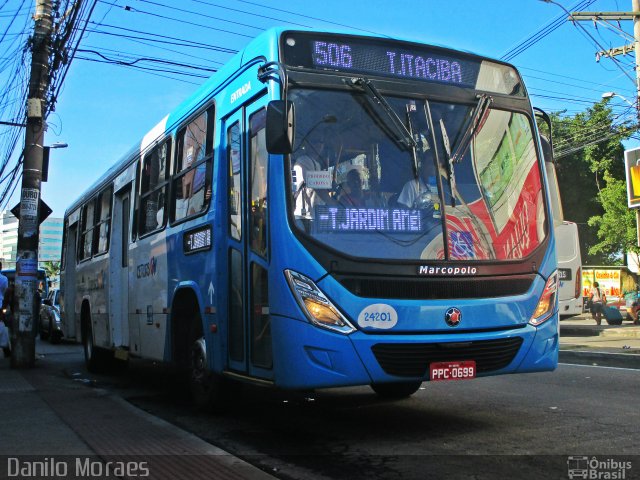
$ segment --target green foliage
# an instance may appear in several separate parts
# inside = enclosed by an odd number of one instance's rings
[[[46,261],[42,264],[47,276],[50,280],[60,275],[60,271],[61,263],[60,261]]]
[[[605,200],[612,196],[619,186],[616,182],[624,181],[624,148],[620,141],[629,136],[631,132],[626,125],[620,126],[619,119],[614,118],[612,111],[607,104],[608,100],[604,100],[573,116],[564,116],[557,113],[551,115],[553,127],[554,151],[557,163],[557,173],[565,219],[578,223],[583,264],[610,264],[615,259],[619,260],[629,244],[618,234],[612,236],[613,231],[603,227],[610,222],[602,219],[606,216],[612,219],[614,207],[620,215],[620,208]],[[621,204],[626,210],[626,200]],[[612,186],[609,191],[609,183],[616,183]],[[603,189],[607,192],[602,196]]]
[[[604,255],[609,261],[609,265],[619,262],[621,253],[628,251],[638,254],[640,249],[637,245],[636,218],[635,212],[627,208],[627,202],[626,181],[614,178],[609,172],[605,172],[604,177],[606,186],[601,189],[598,197],[604,211],[602,215],[594,216],[589,219],[589,225],[597,229],[597,235],[600,241],[590,247],[590,253]]]

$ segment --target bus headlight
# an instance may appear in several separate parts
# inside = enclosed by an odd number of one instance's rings
[[[285,275],[296,300],[310,322],[317,326],[344,334],[348,334],[356,330],[343,315],[338,310],[312,280],[301,274],[291,270],[285,270]]]
[[[554,271],[547,281],[545,287],[534,312],[529,322],[531,325],[538,326],[550,318],[555,311],[557,302],[557,292],[558,284],[557,271]]]

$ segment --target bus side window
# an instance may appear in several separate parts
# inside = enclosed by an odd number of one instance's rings
[[[78,245],[78,260],[81,261],[85,260],[91,257],[92,253],[94,220],[95,198],[94,198],[82,207],[81,214],[81,232],[80,241]]]
[[[168,160],[171,147],[171,140],[169,139],[154,147],[148,154],[143,157],[142,162],[140,185],[139,210],[139,220],[138,231],[141,236],[163,228],[166,222],[166,211]]]
[[[178,221],[184,218],[199,214],[207,210],[210,201],[212,188],[211,184],[212,166],[214,109],[210,108],[195,118],[184,128],[178,134],[173,182],[172,221]]]
[[[96,225],[94,229],[95,241],[95,254],[107,253],[109,246],[109,239],[112,197],[112,189],[111,187],[99,194],[98,201],[98,205],[99,209],[96,216]]]

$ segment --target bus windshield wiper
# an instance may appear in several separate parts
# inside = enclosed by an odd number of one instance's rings
[[[460,162],[470,145],[473,137],[479,128],[484,122],[488,115],[490,106],[493,101],[492,97],[485,94],[478,95],[478,102],[462,135],[456,143],[456,147],[450,157],[450,161],[454,164]]]
[[[456,185],[454,165],[461,161],[470,145],[475,134],[487,118],[493,98],[485,94],[478,95],[478,101],[464,130],[455,145],[455,149],[452,149],[443,119],[440,119],[440,126],[444,147],[448,162],[449,184],[451,192],[451,201],[452,207],[455,207],[455,191]]]
[[[401,143],[404,147],[416,149],[417,143],[404,123],[371,81],[365,78],[351,78],[351,85],[360,86],[369,97],[373,100],[373,104],[379,107],[386,115],[397,136],[397,141]]]

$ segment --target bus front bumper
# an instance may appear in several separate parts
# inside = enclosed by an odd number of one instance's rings
[[[528,325],[501,331],[479,332],[408,334],[368,334],[358,331],[346,336],[316,327],[306,322],[283,317],[272,316],[272,330],[274,341],[275,384],[279,387],[290,389],[302,389],[365,385],[376,383],[405,382],[418,380],[429,381],[429,364],[436,361],[450,361],[473,360],[477,363],[477,376],[547,371],[557,368],[559,339],[558,332],[558,314],[538,327]]]

